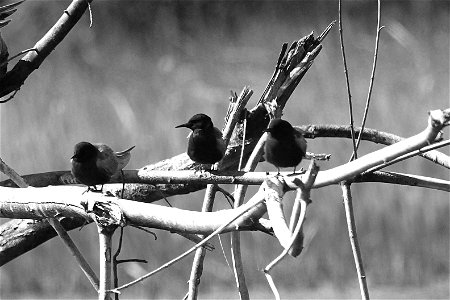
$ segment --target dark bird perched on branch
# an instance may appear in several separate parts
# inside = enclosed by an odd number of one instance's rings
[[[135,146],[121,152],[115,152],[108,146],[104,144],[92,144],[88,142],[81,142],[75,145],[74,154],[71,159],[72,167],[71,172],[76,179],[83,184],[87,185],[89,190],[92,185],[96,191],[95,186],[101,184],[103,189],[103,184],[107,183],[114,174],[119,171],[123,174],[122,170],[128,163],[131,157],[131,153],[130,152]]]
[[[219,161],[223,158],[226,148],[225,142],[222,138],[222,133],[218,128],[214,127],[210,117],[202,113],[192,116],[187,123],[176,126],[176,128],[184,127],[192,129],[189,138],[187,153],[191,160],[198,163],[205,164],[213,164]]]
[[[302,133],[293,128],[289,122],[279,119],[274,119],[270,121],[267,129],[265,130],[268,134],[264,149],[266,161],[276,166],[279,174],[281,168],[290,167],[294,167],[294,173],[297,165],[299,164],[306,153],[307,143]]]

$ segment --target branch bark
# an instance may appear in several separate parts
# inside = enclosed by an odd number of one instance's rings
[[[12,70],[8,71],[0,80],[0,97],[4,97],[12,92],[17,91],[23,84],[30,74],[38,68],[45,59],[57,46],[66,36],[79,20],[93,0],[73,0],[60,18],[50,30],[37,42],[33,48],[35,50],[29,52],[21,59],[17,63]]]

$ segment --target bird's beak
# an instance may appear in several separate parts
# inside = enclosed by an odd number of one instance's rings
[[[175,128],[179,128],[183,127],[190,128],[190,124],[188,123],[184,123],[186,124],[182,124],[175,127]]]

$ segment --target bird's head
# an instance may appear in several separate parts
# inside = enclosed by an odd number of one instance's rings
[[[201,114],[197,114],[190,118],[188,122],[184,124],[179,125],[174,128],[178,128],[183,127],[190,128],[191,130],[200,129],[207,130],[213,128],[213,124],[211,118],[205,114],[199,113]]]
[[[80,142],[75,145],[74,150],[74,154],[71,158],[71,160],[78,162],[85,162],[96,157],[98,152],[98,150],[95,146],[88,142]]]
[[[267,129],[263,130],[266,132],[270,133],[273,137],[278,139],[292,135],[295,131],[295,130],[289,122],[281,119],[272,119],[269,124]]]

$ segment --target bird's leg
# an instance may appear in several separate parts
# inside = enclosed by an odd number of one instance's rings
[[[123,199],[124,195],[125,183],[124,174],[123,170],[121,170],[121,174],[123,186],[121,194],[121,198]]]
[[[90,186],[88,186],[88,187],[82,194],[82,195],[91,190]]]
[[[90,186],[89,186],[87,191],[90,191],[98,193],[102,193],[103,191],[103,183],[102,186],[100,190],[96,188],[98,187],[96,185]]]

